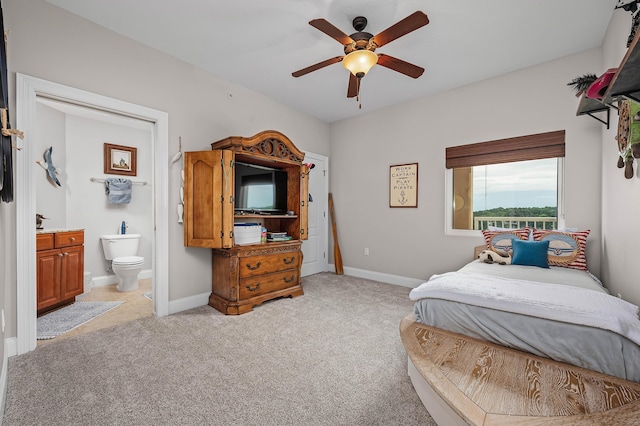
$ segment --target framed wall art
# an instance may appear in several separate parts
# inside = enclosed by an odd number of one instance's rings
[[[105,143],[104,144],[104,174],[112,174],[133,176],[137,176],[137,148]]]
[[[389,207],[405,207],[416,208],[418,204],[418,163],[412,163],[410,164],[394,165],[390,166],[389,201]]]

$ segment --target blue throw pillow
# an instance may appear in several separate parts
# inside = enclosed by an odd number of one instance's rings
[[[547,254],[549,245],[549,241],[527,241],[515,239],[512,241],[513,247],[513,255],[511,263],[517,265],[535,266],[545,268],[549,268]]]

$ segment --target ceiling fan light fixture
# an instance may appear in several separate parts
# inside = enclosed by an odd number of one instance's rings
[[[346,55],[341,64],[354,75],[358,78],[364,77],[368,72],[378,61],[378,55],[369,50],[362,49],[354,51]]]

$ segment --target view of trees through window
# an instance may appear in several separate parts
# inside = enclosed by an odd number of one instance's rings
[[[498,226],[508,228],[520,228],[526,226],[535,227],[539,229],[548,229],[546,230],[556,229],[557,223],[557,207],[537,207],[507,208],[500,207],[492,209],[474,212],[474,216],[480,224],[485,224],[477,229],[485,229],[489,226]]]
[[[527,226],[543,229],[557,229],[558,213],[558,158],[543,159],[477,166],[454,169],[453,181],[454,191],[454,229],[486,229],[493,226],[503,228],[519,228]]]

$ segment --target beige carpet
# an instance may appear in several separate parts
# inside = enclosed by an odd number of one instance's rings
[[[398,332],[401,319],[413,310],[407,288],[328,273],[303,278],[304,296],[267,302],[241,316],[226,316],[207,306],[161,318],[149,317],[60,340],[9,360],[6,404],[4,425],[410,425],[435,425],[417,396],[407,375],[406,354]]]

